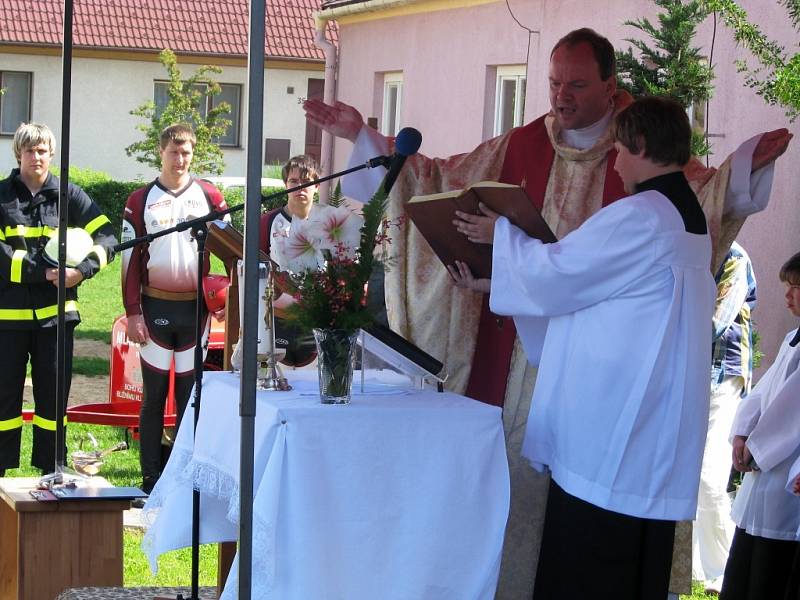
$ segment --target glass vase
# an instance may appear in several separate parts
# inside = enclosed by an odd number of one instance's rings
[[[317,360],[320,396],[322,404],[349,404],[351,397],[351,388],[358,331],[352,331],[337,329],[313,329],[317,350]]]

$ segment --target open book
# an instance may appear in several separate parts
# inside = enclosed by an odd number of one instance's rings
[[[490,181],[481,181],[461,190],[412,197],[405,205],[406,213],[440,259],[446,265],[453,265],[456,259],[466,262],[476,278],[487,278],[491,276],[492,255],[492,245],[471,243],[453,224],[456,210],[468,213],[480,214],[477,203],[481,202],[494,211],[508,218],[510,222],[528,234],[546,243],[555,242],[556,238],[531,200],[520,186]]]

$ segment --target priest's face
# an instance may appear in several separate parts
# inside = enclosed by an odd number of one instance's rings
[[[580,43],[573,46],[563,45],[554,52],[550,60],[549,77],[550,100],[552,111],[560,124],[564,129],[580,129],[592,125],[601,119],[609,109],[616,90],[616,79],[613,75],[605,81],[601,79],[600,69],[590,45],[586,43]]]

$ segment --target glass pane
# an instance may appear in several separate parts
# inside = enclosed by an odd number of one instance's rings
[[[511,129],[514,125],[516,93],[516,79],[503,79],[501,82],[500,100],[501,104],[500,121],[500,133],[504,133]]]
[[[207,97],[203,95],[205,93],[207,85],[203,84],[195,84],[192,89],[195,90],[200,94],[200,102],[198,108],[198,110],[202,118],[206,118],[208,107],[208,101]]]
[[[522,77],[519,81],[519,91],[518,114],[515,120],[515,126],[520,126],[523,124],[524,116],[524,111],[526,95],[526,78]]]
[[[241,88],[239,85],[221,84],[221,93],[212,98],[212,107],[217,105],[222,102],[227,102],[230,107],[230,111],[225,118],[230,119],[231,123],[224,135],[220,137],[217,141],[220,145],[231,146],[238,146],[239,119],[240,109],[240,92]]]
[[[160,117],[168,102],[168,84],[165,82],[154,82],[154,101],[156,109],[156,118]]]
[[[0,98],[0,132],[4,133],[13,134],[21,123],[28,122],[30,118],[29,110],[30,104],[30,73],[3,72],[1,87],[5,88],[5,92]]]
[[[388,85],[386,91],[387,95],[386,104],[386,111],[384,116],[385,122],[385,134],[391,136],[396,135],[397,131],[398,103],[398,86],[395,84],[391,85]]]

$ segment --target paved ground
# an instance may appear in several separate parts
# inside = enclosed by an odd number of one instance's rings
[[[69,405],[108,402],[108,377],[104,376],[96,377],[91,377],[80,375],[73,375],[70,394]],[[98,341],[75,339],[74,357],[94,357],[110,359],[110,344]],[[33,402],[31,382],[27,379],[23,397],[25,402]]]

